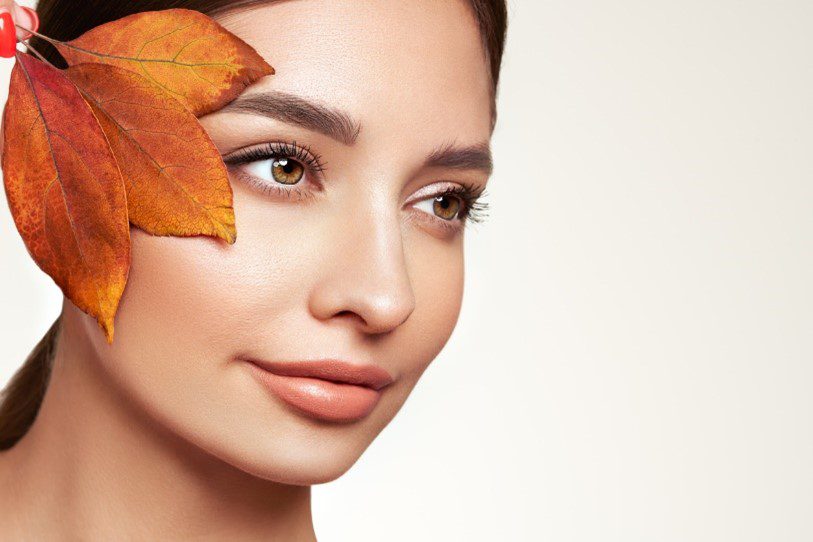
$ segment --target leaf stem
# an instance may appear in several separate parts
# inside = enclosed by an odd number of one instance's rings
[[[29,43],[28,44],[27,39],[20,42],[25,44],[27,49],[31,50],[37,57],[52,68],[57,69],[55,66]]]
[[[49,37],[15,23],[15,26],[21,29],[26,32],[30,33],[52,44],[61,44],[64,43],[58,40],[55,40]],[[21,41],[25,41],[30,38],[26,38],[26,40]]]

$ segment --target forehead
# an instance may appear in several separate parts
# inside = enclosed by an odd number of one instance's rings
[[[363,125],[360,139],[385,137],[408,131],[417,138],[440,138],[476,141],[487,140],[490,133],[490,76],[476,21],[466,0],[289,0],[264,4],[218,17],[219,23],[252,45],[277,71],[246,90],[246,94],[272,89],[283,90],[321,101],[346,111]]]

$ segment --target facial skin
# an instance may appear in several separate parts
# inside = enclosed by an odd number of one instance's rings
[[[272,140],[309,145],[327,163],[321,192],[307,172],[297,187],[314,192],[315,200],[263,193],[232,175],[238,241],[230,246],[210,238],[158,238],[133,229],[132,272],[117,316],[115,342],[108,348],[91,319],[84,319],[104,370],[118,388],[163,424],[218,457],[260,477],[297,485],[331,481],[346,471],[397,412],[423,372],[447,341],[457,321],[463,292],[463,232],[447,234],[428,204],[404,205],[414,192],[440,180],[485,183],[483,172],[420,168],[427,154],[451,139],[470,146],[487,140],[490,134],[488,72],[474,21],[463,2],[291,1],[223,19],[222,24],[254,47],[277,71],[254,85],[246,93],[281,90],[345,111],[362,126],[355,144],[347,145],[299,127],[248,113],[215,112],[200,120],[223,154]],[[300,360],[332,357],[380,365],[396,378],[369,417],[352,424],[324,424],[295,413],[269,396],[235,357],[246,356],[264,359]],[[273,183],[269,161],[251,168]]]
[[[400,409],[423,372],[447,342],[459,318],[464,282],[463,230],[444,229],[445,219],[433,213],[432,198],[446,187],[465,183],[484,188],[489,173],[473,168],[422,166],[430,152],[449,143],[464,147],[487,143],[491,133],[491,84],[481,39],[467,1],[298,0],[267,5],[219,18],[220,23],[254,47],[277,71],[248,88],[243,95],[279,90],[346,113],[361,127],[353,145],[281,120],[225,109],[199,119],[223,154],[273,141],[305,146],[320,156],[325,168],[322,178],[307,169],[296,187],[281,185],[272,176],[269,160],[231,167],[237,237],[233,245],[208,237],[154,237],[132,227],[132,270],[115,321],[115,341],[109,346],[95,320],[66,302],[64,313],[68,342],[89,355],[84,362],[113,396],[147,425],[250,475],[269,481],[303,486],[331,481],[347,471]],[[325,423],[298,414],[259,385],[241,356],[275,361],[335,358],[381,366],[395,378],[370,415],[354,423]],[[238,167],[253,172],[259,183],[300,190],[312,197],[263,192],[236,173]]]

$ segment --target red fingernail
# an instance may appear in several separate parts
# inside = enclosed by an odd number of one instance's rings
[[[0,12],[0,56],[8,58],[15,56],[17,39],[16,34],[16,29],[11,14],[8,10],[2,9]]]

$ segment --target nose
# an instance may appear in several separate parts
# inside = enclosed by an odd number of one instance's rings
[[[377,211],[368,205],[338,214],[325,226],[330,228],[329,241],[330,248],[324,251],[321,260],[322,271],[310,297],[310,310],[315,317],[325,321],[332,319],[342,319],[350,321],[364,333],[379,334],[394,330],[406,321],[415,309],[415,297],[407,266],[401,229],[401,222],[397,212],[392,212],[382,203]]]

